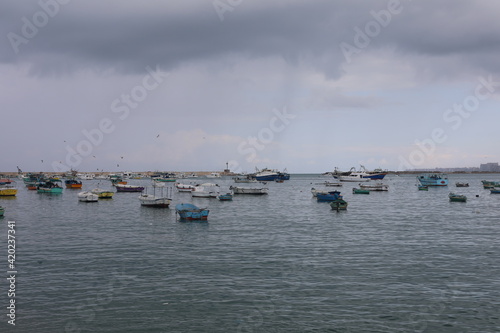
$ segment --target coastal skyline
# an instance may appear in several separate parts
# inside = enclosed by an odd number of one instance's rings
[[[253,172],[255,168],[287,169],[291,173],[319,173],[363,165],[370,170],[379,168],[397,171],[442,167],[473,166],[500,161],[500,154],[497,147],[500,97],[500,68],[496,59],[500,45],[500,24],[496,17],[500,4],[492,1],[309,1],[171,1],[167,2],[40,0],[2,3],[0,71],[2,114],[2,148],[1,171],[42,171],[61,172],[72,169],[83,172],[154,171],[219,171],[227,166],[234,172]]]

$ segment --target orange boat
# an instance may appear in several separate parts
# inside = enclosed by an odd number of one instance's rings
[[[71,189],[81,189],[82,187],[82,183],[83,182],[72,179],[70,179],[65,181],[66,188]]]

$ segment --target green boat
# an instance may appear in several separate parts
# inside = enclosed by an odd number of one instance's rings
[[[0,206],[0,217],[3,217],[4,215],[5,209],[4,208]]]
[[[330,203],[332,210],[340,211],[338,210],[346,210],[348,205],[348,203],[344,200],[342,198],[338,198]]]
[[[449,195],[450,202],[465,202],[467,201],[467,197],[464,195],[462,195],[451,193]]]
[[[421,191],[428,191],[428,186],[418,186],[418,190]]]
[[[353,188],[353,194],[370,194],[370,190],[365,189]]]
[[[55,182],[47,181],[49,182],[44,182],[39,184],[37,188],[37,192],[40,193],[59,194],[61,194],[63,192],[63,188],[58,184]]]

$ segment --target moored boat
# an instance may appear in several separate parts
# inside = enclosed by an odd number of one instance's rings
[[[204,183],[202,184],[197,185],[192,189],[191,193],[192,197],[205,198],[215,198],[220,194],[220,190],[219,185],[212,183]]]
[[[337,176],[338,179],[343,182],[367,182],[371,180],[370,178],[364,177],[368,175],[367,173],[359,171],[356,172],[352,172],[348,175],[341,175]]]
[[[194,190],[195,186],[193,185],[178,183],[175,184],[176,189],[180,192],[192,192]]]
[[[112,199],[114,194],[115,193],[111,191],[98,188],[94,188],[96,189],[92,189],[91,192],[97,195],[99,199]]]
[[[232,186],[231,185],[230,190],[232,190],[234,194],[244,194],[261,195],[268,194],[268,188],[260,187],[240,187]]]
[[[500,194],[500,189],[490,189],[490,193],[493,194]]]
[[[116,184],[115,186],[117,190],[117,192],[142,192],[144,189],[144,187],[135,185],[125,184]]]
[[[328,191],[324,190],[318,190],[314,188],[311,188],[311,192],[313,196],[313,197],[317,197],[318,193],[324,194],[328,194]]]
[[[168,208],[171,202],[171,199],[164,197],[158,197],[152,194],[142,194],[139,196],[139,200],[142,206],[161,208]]]
[[[372,191],[388,191],[389,187],[389,185],[381,183],[378,183],[374,184],[359,184],[360,188]]]
[[[353,188],[352,190],[353,194],[370,194],[370,190],[366,189],[357,188]]]
[[[66,188],[71,189],[78,189],[82,188],[82,182],[74,179],[69,179],[65,181],[65,184]]]
[[[467,201],[467,197],[464,195],[457,194],[451,193],[450,192],[449,197],[450,201],[453,202],[465,202]]]
[[[5,210],[4,207],[0,206],[0,217],[3,217],[4,215]]]
[[[244,177],[239,176],[241,177],[234,177],[233,179],[235,183],[255,183],[258,181],[248,176]]]
[[[469,187],[469,184],[468,183],[456,182],[456,187]]]
[[[419,185],[418,188],[419,191],[428,191],[428,186],[424,185]]]
[[[1,185],[0,188],[0,196],[4,197],[5,196],[16,196],[18,189],[11,185]]]
[[[46,181],[48,182],[41,182],[37,187],[37,192],[40,193],[56,194],[60,194],[63,192],[63,188],[56,182]]]
[[[180,218],[180,220],[191,221],[197,221],[195,220],[203,221],[208,219],[209,211],[207,208],[199,208],[196,206],[192,204],[186,203],[180,203],[182,204],[177,204],[175,208],[176,210],[176,214],[178,214]]]
[[[81,202],[98,202],[99,197],[98,196],[98,195],[93,193],[89,191],[82,191],[84,192],[79,192],[77,196],[78,196],[78,200]]]
[[[221,201],[229,201],[233,200],[233,194],[229,192],[228,193],[222,194],[220,194],[217,198]]]
[[[258,181],[275,181],[275,180],[280,178],[280,172],[276,170],[273,170],[265,168],[261,170],[256,170],[258,171],[254,174],[254,178]]]
[[[346,210],[348,205],[347,201],[346,201],[341,197],[343,196],[338,196],[340,197],[335,200],[330,202],[330,205],[333,211],[334,210],[338,211],[341,210]]]
[[[339,194],[342,192],[336,191],[330,191],[326,193],[322,192],[318,192],[316,196],[318,202],[331,202],[343,197]]]
[[[430,173],[425,173],[427,174],[422,174],[417,177],[417,178],[421,185],[426,186],[447,186],[448,184],[448,179],[446,174]]]

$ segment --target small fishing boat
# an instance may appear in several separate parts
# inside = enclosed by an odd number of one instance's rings
[[[233,194],[231,192],[227,192],[229,193],[222,194],[217,197],[220,201],[232,201],[233,199]]]
[[[81,202],[98,202],[98,195],[93,193],[89,191],[85,191],[78,193],[78,200]]]
[[[261,195],[268,194],[268,188],[260,187],[240,187],[230,186],[230,190],[232,190],[234,194],[242,194]]]
[[[212,183],[204,183],[202,184],[196,185],[192,191],[191,192],[192,197],[205,198],[215,198],[220,194],[220,190],[219,185]]]
[[[234,177],[233,179],[235,183],[257,183],[257,180],[252,178],[249,176],[245,177]]]
[[[139,196],[139,200],[142,206],[161,208],[168,208],[171,202],[171,199],[164,197],[158,197],[152,194],[142,194]]]
[[[359,184],[360,188],[372,191],[388,191],[389,187],[390,186],[382,183],[377,183],[375,184],[368,185],[366,184]]]
[[[422,174],[417,177],[418,180],[421,185],[428,186],[447,186],[448,184],[448,179],[446,174],[428,173],[424,174]]]
[[[71,189],[78,189],[82,188],[82,182],[74,179],[69,179],[65,181],[65,184],[66,188]]]
[[[330,182],[326,181],[322,184],[325,186],[334,187],[341,187],[343,186],[342,183],[338,182]]]
[[[180,220],[193,221],[203,221],[208,219],[209,210],[206,208],[199,208],[196,206],[192,204],[188,203],[180,203],[182,204],[177,204],[175,208],[176,210],[176,214],[178,214],[180,218]]]
[[[453,202],[465,202],[467,201],[467,197],[464,195],[462,195],[451,193],[450,192],[449,197],[450,201]]]
[[[484,181],[481,181],[484,188],[485,189],[492,189],[496,187],[500,187],[500,182],[490,181],[482,180]]]
[[[428,191],[428,186],[423,185],[419,185],[418,188],[419,191]]]
[[[338,196],[340,197],[330,203],[330,205],[332,209],[337,211],[342,210],[346,210],[348,205],[348,203],[341,197],[343,196]]]
[[[192,192],[194,190],[195,186],[187,184],[177,183],[175,185],[176,189],[180,192]]]
[[[115,193],[111,191],[98,188],[94,188],[96,189],[92,189],[91,192],[97,195],[99,199],[112,199],[114,194]]]
[[[456,182],[456,187],[469,187],[469,184],[468,183]]]
[[[147,189],[139,196],[139,200],[142,206],[152,207],[157,208],[168,208],[171,202],[171,199],[163,195],[163,192],[164,188],[160,188],[161,192],[160,196],[156,196],[156,189],[154,186],[153,189],[154,190],[153,194],[147,194]]]
[[[357,188],[353,188],[352,190],[353,194],[370,194],[370,190],[366,189]]]
[[[11,185],[0,185],[0,196],[4,197],[5,196],[16,196],[18,189]]]
[[[63,188],[56,182],[46,181],[48,182],[41,182],[37,187],[37,192],[40,193],[56,194],[60,194],[63,192]]]
[[[5,209],[4,208],[0,206],[0,217],[3,217],[4,215]]]
[[[339,191],[330,191],[326,193],[322,192],[318,192],[316,196],[318,202],[332,202],[340,198],[342,198]]]
[[[490,193],[493,194],[500,194],[500,189],[490,189]]]
[[[125,184],[116,184],[115,186],[117,190],[117,192],[142,192],[144,189],[144,187],[140,186]]]
[[[314,188],[311,188],[311,192],[313,196],[313,197],[317,197],[318,192],[319,193],[324,194],[328,194],[328,191],[322,190],[318,190]]]

